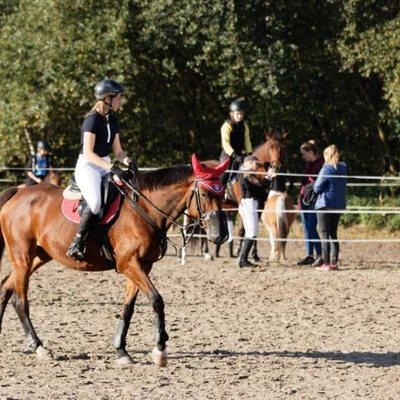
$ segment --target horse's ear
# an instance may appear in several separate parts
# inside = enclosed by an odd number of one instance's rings
[[[267,131],[266,133],[265,131],[265,136],[266,140],[272,139],[273,138],[273,134]]]
[[[194,170],[195,174],[198,174],[200,172],[204,172],[204,168],[199,161],[195,153],[194,155],[193,153],[192,158],[192,163]]]
[[[282,137],[285,141],[287,139],[290,133],[290,131],[282,133]]]
[[[223,174],[226,170],[228,167],[230,163],[230,158],[227,158],[223,163],[214,168],[215,172],[219,175]]]

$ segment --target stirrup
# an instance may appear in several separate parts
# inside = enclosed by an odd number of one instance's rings
[[[76,240],[76,237],[72,242],[66,254],[70,257],[79,262],[83,261],[86,251],[86,244],[84,240],[80,239]]]

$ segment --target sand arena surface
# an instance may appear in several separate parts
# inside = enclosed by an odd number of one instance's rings
[[[52,262],[42,268],[31,278],[30,299],[32,321],[44,345],[53,351],[54,361],[40,361],[27,350],[22,328],[11,304],[6,311],[0,342],[0,399],[306,399],[400,399],[400,265],[398,244],[342,244],[341,270],[337,272],[321,272],[309,267],[298,267],[294,264],[305,254],[301,243],[288,243],[288,261],[283,265],[267,263],[269,245],[264,241],[260,246],[260,254],[265,263],[259,268],[239,270],[234,260],[225,257],[227,249],[223,249],[223,257],[213,261],[205,261],[198,256],[188,258],[185,267],[171,253],[154,266],[151,276],[166,303],[166,324],[170,339],[168,343],[169,363],[166,368],[155,367],[151,362],[153,315],[147,299],[140,293],[128,337],[128,350],[135,360],[135,365],[120,366],[115,363],[115,354],[112,343],[123,298],[125,278],[113,272],[99,273],[77,273]],[[5,258],[0,275],[4,277],[11,266]]]

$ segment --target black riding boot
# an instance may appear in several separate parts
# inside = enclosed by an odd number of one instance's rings
[[[243,239],[241,239],[243,238],[239,239],[239,241],[238,245],[236,249],[236,256],[239,257],[242,251]]]
[[[77,261],[82,261],[84,257],[86,250],[86,245],[85,241],[91,228],[97,217],[97,215],[93,214],[89,206],[87,206],[84,211],[79,222],[76,235],[72,241],[70,246],[66,254]]]
[[[239,267],[241,268],[246,267],[251,267],[255,265],[249,261],[248,258],[251,248],[253,244],[253,239],[245,238],[243,241],[242,248],[238,262]]]
[[[253,260],[255,263],[259,263],[261,261],[258,255],[257,242],[258,241],[254,240],[253,246],[251,251]]]

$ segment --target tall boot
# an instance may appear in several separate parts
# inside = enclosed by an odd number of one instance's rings
[[[233,253],[233,240],[232,240],[228,242],[229,250],[229,256],[230,258],[234,258],[235,257]]]
[[[93,214],[89,206],[87,206],[82,214],[80,222],[79,222],[76,235],[72,241],[70,246],[66,254],[77,261],[82,261],[84,257],[86,250],[86,240],[90,230],[94,223],[97,218],[97,215]]]
[[[241,253],[242,249],[243,241],[242,237],[240,240],[239,238],[239,242],[238,245],[236,249],[236,256],[239,257]]]
[[[253,260],[256,263],[260,263],[261,260],[258,255],[257,242],[255,239],[253,245],[251,252]]]
[[[248,259],[249,254],[254,241],[252,240],[254,239],[246,238],[243,241],[242,248],[238,262],[239,267],[241,268],[246,267],[250,267],[255,266]]]

